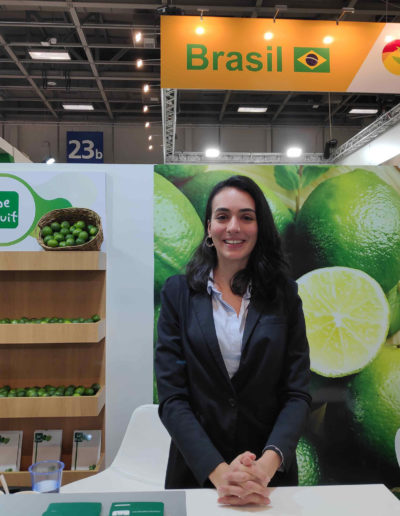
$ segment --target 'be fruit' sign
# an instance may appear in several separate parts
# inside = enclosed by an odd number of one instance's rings
[[[19,196],[17,192],[13,191],[0,191],[0,228],[17,228],[18,224],[19,204]]]

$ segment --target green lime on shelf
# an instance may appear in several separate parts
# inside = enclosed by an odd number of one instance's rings
[[[314,270],[304,275],[298,280],[299,294],[302,300],[310,349],[311,370],[323,376],[330,377],[340,377],[358,372],[374,359],[385,341],[389,327],[389,305],[383,290],[375,280],[362,271],[345,267],[330,267]]]
[[[69,222],[65,220],[61,222],[55,221],[48,225],[44,226],[41,230],[41,236],[45,245],[49,247],[72,247],[81,245],[95,238],[99,231],[98,227],[92,224],[86,224],[86,222],[82,220],[78,221],[71,225]]]

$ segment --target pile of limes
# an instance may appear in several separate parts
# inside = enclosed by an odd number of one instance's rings
[[[65,387],[63,384],[56,387],[52,385],[46,385],[43,387],[36,386],[32,387],[16,388],[12,388],[8,385],[4,385],[0,390],[0,398],[25,397],[60,397],[67,396],[71,397],[88,396],[93,396],[100,390],[100,386],[98,383],[94,383],[89,387],[85,387],[82,385],[76,386],[72,384]]]
[[[44,226],[41,230],[41,236],[45,244],[49,247],[56,247],[79,246],[95,238],[99,230],[97,226],[89,224],[82,220],[80,220],[72,224],[65,220],[61,222],[54,221],[49,225]]]
[[[0,324],[34,324],[73,323],[92,323],[100,321],[101,317],[97,314],[95,314],[88,318],[79,317],[81,318],[71,318],[53,317],[31,318],[26,317],[16,318],[4,318],[0,319]]]

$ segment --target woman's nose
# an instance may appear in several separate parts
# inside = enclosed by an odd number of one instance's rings
[[[238,232],[240,231],[240,227],[238,218],[236,217],[232,217],[229,222],[227,229],[228,231],[233,232]]]

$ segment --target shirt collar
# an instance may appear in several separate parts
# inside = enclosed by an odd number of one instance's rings
[[[221,293],[216,287],[213,280],[214,280],[213,269],[211,269],[209,275],[207,285],[207,292],[210,296],[213,293],[221,295]],[[251,282],[249,282],[246,291],[243,296],[243,298],[247,300],[251,298],[250,290],[251,286]]]

